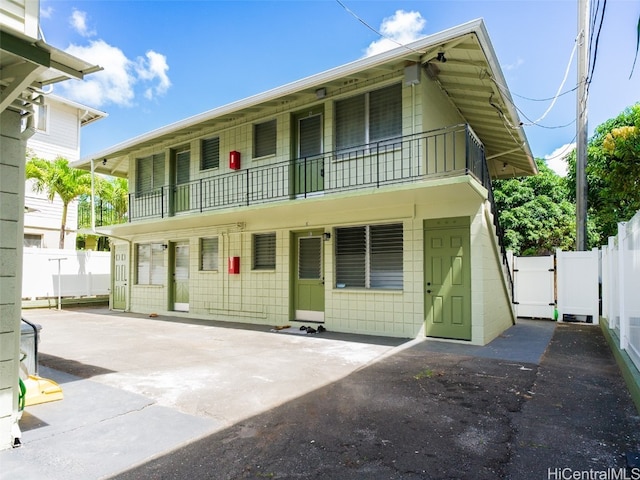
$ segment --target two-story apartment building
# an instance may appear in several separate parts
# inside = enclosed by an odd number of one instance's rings
[[[486,344],[515,322],[511,301],[510,276],[504,264],[491,189],[491,179],[536,174],[536,167],[482,19],[431,35],[404,47],[354,62],[236,102],[139,136],[82,160],[76,166],[130,179],[128,223],[99,229],[102,234],[112,235],[114,268],[111,309],[270,325],[323,325],[327,330],[404,337],[425,336]]]
[[[38,103],[34,103],[33,121],[34,135],[27,140],[27,154],[50,161],[62,156],[71,162],[80,160],[80,146],[81,128],[97,120],[106,117],[106,113],[53,94],[40,96]],[[24,247],[51,248],[59,248],[60,229],[63,206],[61,199],[57,196],[50,202],[45,192],[36,192],[33,188],[33,180],[27,180],[25,190]],[[65,248],[75,250],[78,219],[77,201],[73,201],[68,210],[65,237]]]

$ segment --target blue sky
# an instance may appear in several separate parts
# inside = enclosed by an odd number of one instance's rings
[[[384,48],[389,38],[402,43],[478,18],[483,18],[504,74],[525,125],[539,119],[551,105],[551,100],[536,101],[555,97],[567,71],[577,33],[577,0],[371,1],[341,0],[297,1],[195,1],[41,0],[41,26],[48,43],[105,68],[105,72],[89,76],[85,83],[66,82],[56,87],[54,92],[109,113],[108,117],[82,129],[81,153],[83,157],[165,125],[361,58],[375,49]],[[635,53],[640,0],[608,0],[599,40],[588,106],[590,135],[597,125],[617,115],[625,108],[640,100],[640,61],[633,76],[629,79]],[[560,96],[544,119],[525,128],[534,156],[550,159],[552,165],[575,139],[576,91]],[[576,60],[574,56],[562,92],[571,91],[576,86]]]

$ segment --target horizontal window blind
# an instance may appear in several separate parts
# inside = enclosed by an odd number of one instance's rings
[[[366,140],[365,108],[365,95],[357,96],[337,101],[335,105],[336,139],[336,146],[338,150],[364,144]]]
[[[398,224],[336,228],[336,236],[335,255],[336,285],[339,289],[353,287],[379,289],[396,289],[401,290],[403,286],[403,224]]]
[[[340,228],[336,229],[336,281],[337,285],[347,287],[366,287],[366,227],[354,227]]]
[[[213,271],[218,270],[218,238],[200,238],[200,270],[205,271]]]
[[[270,155],[274,155],[276,152],[276,142],[277,128],[276,119],[270,121],[254,125],[254,158]]]
[[[388,87],[378,90],[370,92],[369,97],[369,142],[375,142],[400,136],[402,135],[402,109],[401,84],[395,84]]]
[[[268,233],[264,234],[255,234],[253,237],[253,251],[254,255],[253,262],[253,268],[256,270],[268,269],[269,270],[275,269],[276,265],[276,237],[275,233]]]
[[[299,237],[298,268],[298,279],[322,279],[322,241],[321,237]]]
[[[203,170],[219,167],[220,155],[220,141],[218,137],[206,139],[201,142],[201,164],[200,169]]]
[[[184,184],[188,183],[190,179],[190,151],[181,151],[176,154],[176,185]]]
[[[402,289],[403,285],[403,228],[402,224],[392,224],[390,225],[375,225],[370,227],[370,288]]]
[[[163,285],[165,277],[164,249],[163,244],[138,244],[136,247],[136,283],[140,285]]]

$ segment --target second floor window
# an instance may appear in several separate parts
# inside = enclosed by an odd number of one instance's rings
[[[253,157],[256,158],[276,154],[277,124],[275,119],[263,123],[255,124],[253,130]]]
[[[401,84],[395,84],[387,87],[337,101],[335,107],[336,149],[340,150],[391,139],[402,135],[402,91]]]
[[[219,167],[220,155],[220,143],[218,137],[202,140],[201,145],[201,158],[200,169],[205,170]]]
[[[136,159],[136,194],[138,195],[151,192],[160,188],[165,184],[165,158],[164,154],[156,154],[146,157]]]

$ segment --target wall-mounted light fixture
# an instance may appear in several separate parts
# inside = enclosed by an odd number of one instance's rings
[[[161,244],[161,245],[163,249],[163,250],[167,250],[168,248],[168,244]]]
[[[325,232],[324,231],[323,236],[324,241],[326,241],[330,240],[331,236],[331,233],[329,232]]]
[[[447,60],[444,52],[439,52],[437,55],[437,60],[442,63],[445,63]]]
[[[316,89],[315,93],[317,99],[321,99],[326,97],[326,94],[327,92],[325,87],[321,87],[321,88]]]
[[[106,157],[102,162],[103,166],[106,166],[107,162],[107,161]]]

